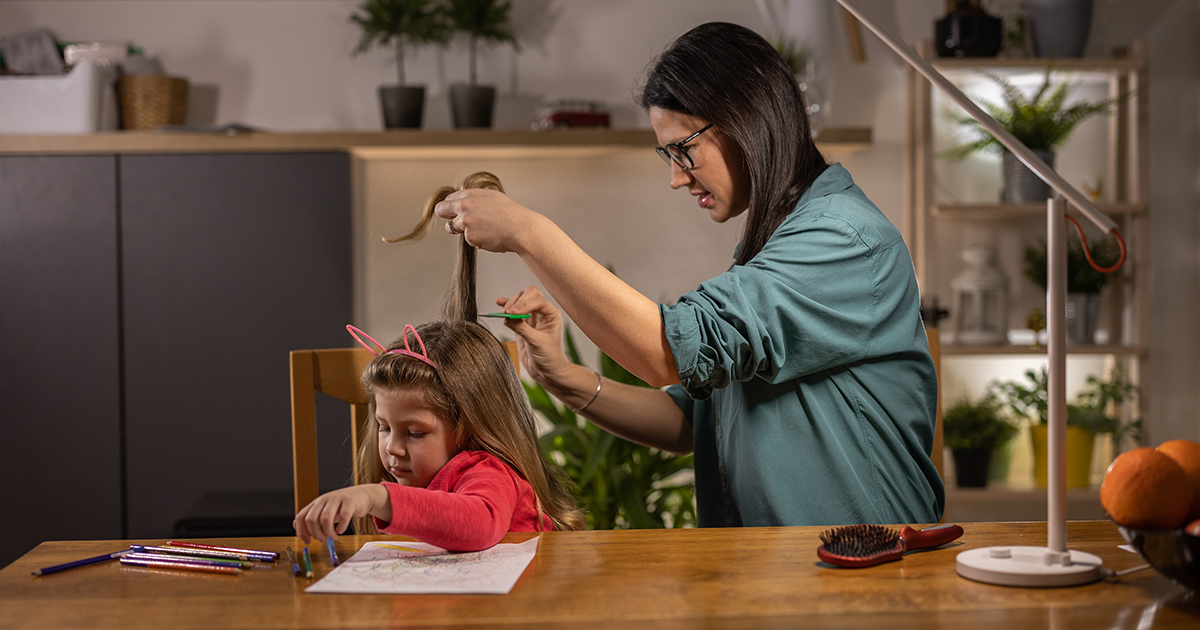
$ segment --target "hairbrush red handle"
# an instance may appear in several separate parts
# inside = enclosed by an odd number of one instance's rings
[[[906,526],[901,529],[900,536],[904,542],[906,550],[916,550],[937,547],[955,540],[962,536],[963,528],[955,524],[942,524],[918,530]]]

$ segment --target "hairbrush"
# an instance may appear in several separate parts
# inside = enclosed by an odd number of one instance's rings
[[[827,563],[842,567],[860,568],[900,559],[906,551],[937,547],[957,539],[964,533],[960,526],[952,524],[941,524],[918,530],[905,526],[899,531],[880,525],[862,524],[833,528],[821,533],[820,538],[823,543],[817,550],[818,557]]]

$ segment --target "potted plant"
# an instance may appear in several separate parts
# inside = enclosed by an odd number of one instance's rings
[[[977,99],[981,107],[1000,123],[1002,127],[1031,149],[1050,166],[1054,165],[1054,152],[1066,139],[1078,123],[1092,114],[1107,111],[1113,100],[1096,103],[1082,102],[1066,108],[1065,103],[1071,91],[1071,85],[1064,81],[1051,89],[1051,67],[1046,70],[1044,79],[1032,97],[1028,97],[1006,77],[992,73],[983,73],[1002,89],[1003,105],[984,99]],[[1008,151],[974,119],[958,109],[949,113],[949,117],[976,134],[974,139],[951,148],[943,155],[953,158],[962,158],[977,151],[1002,152],[1005,188],[1004,202],[1015,204],[1041,202],[1050,196],[1050,188]]]
[[[1105,381],[1090,375],[1086,382],[1087,386],[1077,397],[1076,403],[1067,405],[1067,488],[1084,488],[1089,486],[1092,452],[1096,435],[1108,434],[1118,446],[1125,437],[1139,439],[1141,422],[1137,418],[1123,423],[1117,412],[1117,407],[1137,394],[1138,388],[1127,380],[1123,370],[1117,365]],[[1035,459],[1035,477],[1039,486],[1048,487],[1047,463],[1048,379],[1047,371],[1043,368],[1040,373],[1030,369],[1025,372],[1029,384],[1016,382],[994,383],[991,391],[1015,413],[1032,421],[1030,429]]]
[[[1067,289],[1066,338],[1068,345],[1080,345],[1093,343],[1099,305],[1099,293],[1112,275],[1097,271],[1088,261],[1081,241],[1076,237],[1069,237],[1067,247]],[[1045,240],[1041,239],[1038,245],[1026,247],[1024,255],[1026,277],[1044,290],[1047,290],[1047,253]],[[1090,250],[1092,258],[1100,267],[1111,267],[1119,257],[1119,249],[1112,240],[1098,241]]]
[[[1001,404],[994,394],[989,394],[978,404],[964,398],[944,412],[943,419],[943,432],[944,444],[952,450],[955,466],[958,487],[983,487],[987,484],[993,452],[1010,440],[1019,429],[1001,415]]]
[[[535,410],[539,412],[553,425],[553,429],[541,437],[542,450],[562,468],[575,486],[590,529],[638,529],[695,526],[694,484],[691,475],[693,455],[677,455],[624,440],[588,422],[565,407],[556,405],[542,386],[526,384],[525,389]],[[642,386],[648,385],[601,352],[600,361],[603,376],[621,383]],[[569,327],[564,333],[568,355],[574,363],[581,364]]]
[[[450,93],[453,124],[457,128],[491,126],[495,100],[495,86],[477,84],[477,56],[479,43],[511,43],[517,49],[517,41],[509,23],[511,0],[447,0],[445,10],[452,28],[467,34],[469,38],[469,84],[451,84]]]
[[[407,84],[405,74],[405,46],[446,42],[451,32],[443,11],[431,0],[365,0],[349,19],[362,28],[362,37],[353,54],[357,55],[368,51],[373,45],[394,46],[399,81],[396,86],[385,85],[378,87],[385,128],[421,128],[425,94],[425,86]]]

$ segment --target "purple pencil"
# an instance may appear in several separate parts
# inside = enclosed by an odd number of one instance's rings
[[[123,554],[128,553],[128,549],[120,551],[84,559],[61,564],[32,571],[32,575],[39,576],[50,574],[70,569],[108,561],[121,557]]]

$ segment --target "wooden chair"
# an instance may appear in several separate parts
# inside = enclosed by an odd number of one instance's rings
[[[317,391],[350,404],[350,428],[352,461],[355,485],[361,481],[357,478],[357,460],[360,438],[367,422],[368,398],[361,385],[360,377],[364,368],[375,356],[363,347],[350,348],[290,351],[292,421],[292,443],[295,508],[297,512],[319,495],[315,401]],[[504,341],[506,349],[519,374],[516,341]]]

